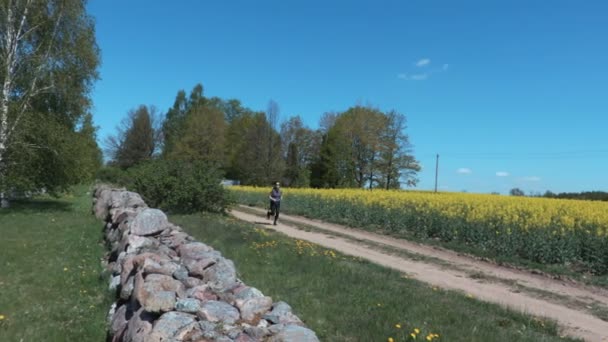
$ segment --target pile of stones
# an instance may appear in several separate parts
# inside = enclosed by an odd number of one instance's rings
[[[108,341],[146,342],[163,341],[237,341],[241,342],[264,341],[319,341],[314,332],[306,327],[286,302],[275,302],[255,288],[246,285],[239,279],[233,262],[223,257],[220,252],[205,244],[197,241],[177,226],[169,222],[166,215],[161,210],[149,208],[138,193],[99,185],[93,193],[93,213],[100,219],[105,220],[104,235],[110,251],[104,263],[111,275],[110,289],[116,293],[117,299],[109,311]]]

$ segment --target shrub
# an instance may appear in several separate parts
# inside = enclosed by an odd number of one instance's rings
[[[104,166],[98,170],[96,175],[96,179],[104,183],[108,183],[114,185],[127,187],[131,186],[133,181],[128,171],[126,171],[116,166]]]
[[[217,168],[211,167],[207,163],[199,162],[156,160],[142,164],[130,169],[129,172],[133,180],[130,189],[140,194],[149,206],[159,208],[167,211],[179,213],[189,213],[201,211],[222,212],[232,203],[231,195],[221,186],[222,174]]]

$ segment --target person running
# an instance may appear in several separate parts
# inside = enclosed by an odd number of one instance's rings
[[[269,196],[270,202],[270,209],[267,213],[267,220],[274,216],[274,220],[273,224],[277,226],[277,221],[279,217],[280,204],[282,197],[282,192],[280,189],[280,183],[276,182],[273,187],[271,191]]]

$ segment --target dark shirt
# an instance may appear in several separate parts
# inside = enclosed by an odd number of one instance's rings
[[[271,197],[276,201],[280,201],[282,196],[282,191],[280,189],[274,188],[273,188],[270,194],[270,198]]]

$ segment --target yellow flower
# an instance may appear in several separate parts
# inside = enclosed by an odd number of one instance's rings
[[[401,329],[401,325],[400,324],[396,324],[395,326],[397,329]]]
[[[410,335],[413,339],[417,339],[416,338],[417,335],[413,333],[411,333]]]
[[[64,272],[69,270],[68,269],[67,267],[66,267],[65,266],[63,270]]]
[[[394,339],[391,337],[389,337],[388,340],[388,342],[394,342]]]
[[[432,341],[433,338],[432,335],[427,335],[426,338],[427,341]]]
[[[0,315],[0,321],[5,319],[5,316],[4,315]]]
[[[379,303],[378,302],[377,306],[380,307],[383,305]]]
[[[414,331],[417,335],[418,334],[420,333],[420,330],[417,328],[415,328]]]

